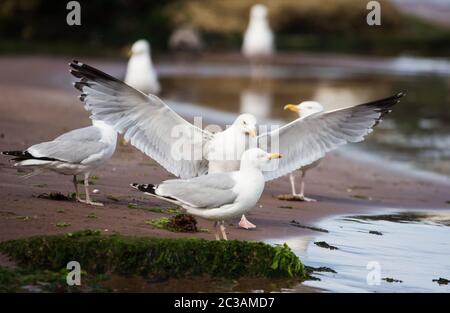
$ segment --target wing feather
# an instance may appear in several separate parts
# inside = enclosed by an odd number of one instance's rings
[[[237,195],[233,190],[236,183],[229,173],[215,173],[212,174],[201,176],[186,180],[182,180],[178,179],[174,180],[168,180],[159,185],[156,192],[159,195],[172,198],[191,207],[203,209],[217,208],[227,204],[233,203],[237,197]]]
[[[34,145],[27,149],[28,153],[37,158],[48,158],[70,163],[79,164],[86,164],[96,160],[98,158],[100,158],[104,150],[108,149],[108,144],[101,142],[88,141],[88,142],[83,141],[65,140],[54,141],[46,142]]]
[[[96,127],[90,126],[82,128],[73,130],[65,133],[61,135],[54,139],[54,141],[84,141],[82,142],[89,141],[98,141],[102,138],[102,134],[100,130]]]
[[[173,174],[182,178],[188,178],[197,176],[207,172],[208,164],[204,157],[203,150],[205,144],[212,138],[211,134],[189,123],[171,109],[160,99],[153,95],[146,95],[121,81],[97,69],[77,61],[73,61],[70,65],[72,75],[80,79],[75,84],[75,88],[81,91],[80,99],[85,102],[85,107],[91,114],[91,118],[95,120],[101,120],[113,126],[117,132],[124,133],[124,138],[137,148],[152,158]],[[174,147],[180,147],[185,151],[189,151],[185,155],[174,149]]]
[[[278,150],[283,156],[276,165],[276,167],[264,172],[264,175],[267,181],[280,177],[304,166],[308,165],[321,158],[328,152],[340,146],[349,142],[358,142],[363,140],[381,120],[384,115],[390,112],[392,106],[399,102],[404,93],[400,93],[394,96],[371,102],[333,111],[316,113],[296,120],[268,133],[263,134],[258,137],[258,142],[268,142],[269,150]]]

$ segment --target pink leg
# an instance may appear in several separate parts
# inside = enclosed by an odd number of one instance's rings
[[[253,224],[246,219],[245,215],[242,215],[242,217],[238,225],[242,228],[247,229],[257,228],[255,227],[257,226]]]

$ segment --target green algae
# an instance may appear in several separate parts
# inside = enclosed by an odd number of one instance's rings
[[[70,223],[62,222],[57,222],[55,225],[56,227],[63,228],[67,227],[71,225]]]
[[[51,192],[50,194],[44,193],[38,195],[37,198],[52,200],[61,201],[75,201],[76,199],[75,193],[65,195],[59,192]]]
[[[69,261],[75,260],[80,263],[82,270],[93,276],[103,274],[114,273],[122,275],[140,275],[154,277],[169,277],[174,278],[190,276],[210,275],[212,277],[237,278],[242,277],[293,278],[302,279],[306,278],[303,264],[287,245],[272,246],[261,242],[232,241],[211,241],[202,239],[188,238],[169,239],[165,238],[131,237],[119,235],[101,235],[99,231],[88,230],[64,235],[40,236],[15,240],[0,243],[0,252],[9,256],[20,266],[27,270],[59,272],[64,269]]]

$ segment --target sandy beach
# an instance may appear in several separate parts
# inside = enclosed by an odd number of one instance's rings
[[[35,235],[65,233],[85,229],[100,229],[107,233],[118,233],[130,235],[168,237],[190,236],[213,239],[213,233],[175,233],[158,229],[146,224],[146,220],[161,217],[162,213],[151,212],[138,208],[171,207],[167,203],[146,197],[130,188],[129,183],[157,183],[172,176],[151,159],[130,145],[119,144],[116,153],[107,165],[100,168],[93,174],[98,177],[91,189],[98,189],[99,193],[94,195],[95,200],[105,203],[104,207],[95,207],[73,202],[42,199],[37,196],[49,192],[73,193],[71,177],[58,175],[50,172],[23,180],[6,156],[0,158],[0,241]],[[338,151],[327,155],[319,167],[309,172],[307,178],[307,195],[320,201],[313,203],[280,201],[275,196],[290,192],[288,176],[268,183],[258,204],[247,217],[257,225],[256,229],[248,231],[237,227],[237,219],[227,227],[229,238],[245,240],[263,240],[268,238],[297,236],[303,234],[314,234],[314,231],[288,225],[292,219],[304,225],[313,225],[322,219],[334,215],[350,213],[362,213],[384,208],[438,209],[449,208],[449,188],[447,184],[393,171],[384,164],[365,163],[354,158],[348,158]],[[0,151],[23,149],[33,144],[52,139],[63,132],[91,124],[88,116],[70,83],[72,79],[69,74],[67,64],[71,59],[42,57],[1,57],[0,65]],[[198,218],[199,227],[211,229],[212,223]],[[107,72],[108,67],[115,64],[112,60],[103,67]],[[68,227],[56,227],[61,222],[67,223]],[[137,204],[138,209],[129,207],[130,202]]]

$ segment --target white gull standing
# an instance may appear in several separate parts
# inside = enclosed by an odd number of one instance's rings
[[[262,171],[264,166],[271,160],[280,158],[282,156],[277,153],[270,154],[258,148],[252,148],[243,153],[240,165],[239,170],[229,172],[209,174],[189,179],[181,179],[167,180],[158,185],[146,184],[132,184],[133,187],[147,194],[175,204],[184,208],[190,214],[214,221],[215,235],[216,239],[220,240],[218,227],[224,240],[228,240],[225,230],[224,220],[226,220],[240,216],[255,206],[261,195],[264,189],[265,181]]]
[[[101,121],[93,121],[93,125],[67,132],[51,141],[37,144],[30,147],[25,150],[5,151],[1,154],[14,156],[15,166],[32,168],[35,170],[27,176],[30,176],[38,174],[45,170],[49,170],[66,175],[72,175],[77,201],[92,205],[102,206],[104,204],[92,201],[89,192],[89,177],[92,171],[110,159],[114,152],[116,147],[117,135],[116,131],[106,123]],[[77,175],[83,175],[86,196],[85,200],[81,199],[78,192],[78,188]]]
[[[143,39],[141,39],[134,43],[130,51],[131,56],[128,62],[125,80],[127,84],[147,94],[158,94],[161,90],[156,71],[153,65],[151,57],[151,50],[149,42]]]
[[[274,37],[267,18],[268,11],[266,6],[261,4],[256,4],[251,9],[249,23],[244,35],[242,51],[245,56],[251,59],[255,59],[269,57],[274,53]]]
[[[309,170],[316,167],[322,159],[318,159],[312,163],[301,168],[299,170],[301,174],[300,179],[300,193],[296,193],[295,182],[295,177],[294,172],[290,173],[290,179],[292,195],[293,196],[288,199],[292,198],[294,200],[311,202],[315,202],[316,200],[311,198],[305,197],[304,193],[305,185],[304,179],[307,172]],[[304,101],[297,105],[291,104],[287,104],[284,108],[284,110],[290,110],[298,114],[299,118],[304,118],[312,114],[318,113],[324,110],[323,106],[319,103],[314,101]],[[282,199],[287,199],[286,195],[281,195],[277,198]]]

